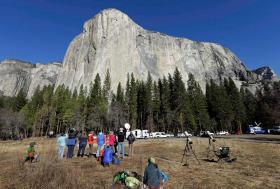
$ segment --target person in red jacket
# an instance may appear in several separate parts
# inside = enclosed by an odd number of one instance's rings
[[[115,149],[113,148],[115,143],[115,136],[111,130],[108,136],[108,144],[112,149],[113,150]]]
[[[89,151],[89,156],[92,156],[93,154],[93,147],[94,139],[94,135],[93,131],[90,131],[89,135],[88,136]]]

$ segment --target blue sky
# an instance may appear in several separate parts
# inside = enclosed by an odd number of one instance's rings
[[[219,43],[232,50],[245,64],[250,70],[258,67],[267,65],[271,67],[280,75],[280,1],[276,0],[162,0],[0,0],[0,60],[7,58],[14,58],[34,62],[46,63],[52,61],[62,61],[68,45],[75,35],[81,32],[83,23],[100,11],[106,8],[117,8],[130,16],[138,24],[147,29],[175,36],[187,38],[198,41],[206,41]]]

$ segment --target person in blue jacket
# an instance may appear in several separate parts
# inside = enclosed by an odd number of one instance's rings
[[[77,157],[81,157],[79,156],[83,157],[84,155],[85,149],[87,145],[87,142],[88,138],[85,132],[82,132],[81,136],[79,138],[79,149],[77,155]]]
[[[100,130],[97,137],[97,146],[98,144],[96,155],[97,159],[100,155],[100,152],[103,148],[105,142],[105,138],[104,133]]]
[[[110,165],[112,163],[113,159],[113,151],[111,147],[109,146],[107,146],[104,151],[102,162],[103,165]]]
[[[74,149],[77,141],[76,136],[75,130],[71,129],[68,136],[67,143],[68,150],[67,153],[67,158],[72,158],[73,156]]]
[[[57,140],[58,148],[58,157],[59,159],[63,159],[64,153],[65,148],[66,144],[67,137],[64,133],[63,131],[58,138]]]
[[[155,164],[155,159],[152,157],[151,156],[148,160],[148,164],[146,168],[145,169],[143,183],[150,189],[160,189],[161,177],[160,171],[156,163]]]

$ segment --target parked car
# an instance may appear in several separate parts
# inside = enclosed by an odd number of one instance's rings
[[[178,133],[177,136],[179,138],[191,137],[193,135],[191,134],[186,131],[182,133]]]
[[[150,137],[155,138],[167,138],[168,136],[163,132],[152,132],[150,135]]]
[[[209,131],[201,131],[199,135],[201,137],[205,137],[214,136],[214,133],[213,133]]]
[[[131,132],[132,132],[136,139],[146,139],[150,137],[150,135],[148,131],[149,130],[144,130],[137,129],[130,131],[126,133],[127,136],[127,138],[130,133]]]
[[[247,130],[247,133],[250,134],[265,134],[266,133],[264,129],[262,127],[258,126],[249,126]]]
[[[174,134],[169,134],[167,132],[166,136],[169,137],[167,138],[174,137]]]
[[[280,126],[275,126],[271,129],[269,129],[269,133],[272,134],[280,134]]]
[[[229,135],[229,132],[227,131],[219,131],[221,132],[217,132],[216,135]]]

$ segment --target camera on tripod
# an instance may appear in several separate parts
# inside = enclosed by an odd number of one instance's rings
[[[185,130],[184,135],[185,135],[187,140],[186,139],[186,143],[183,156],[181,162],[182,164],[184,159],[186,156],[186,163],[182,166],[187,166],[189,165],[187,156],[192,154],[195,158],[199,164],[200,164],[198,159],[192,147],[193,142],[191,138],[192,135],[190,134],[186,131]]]

